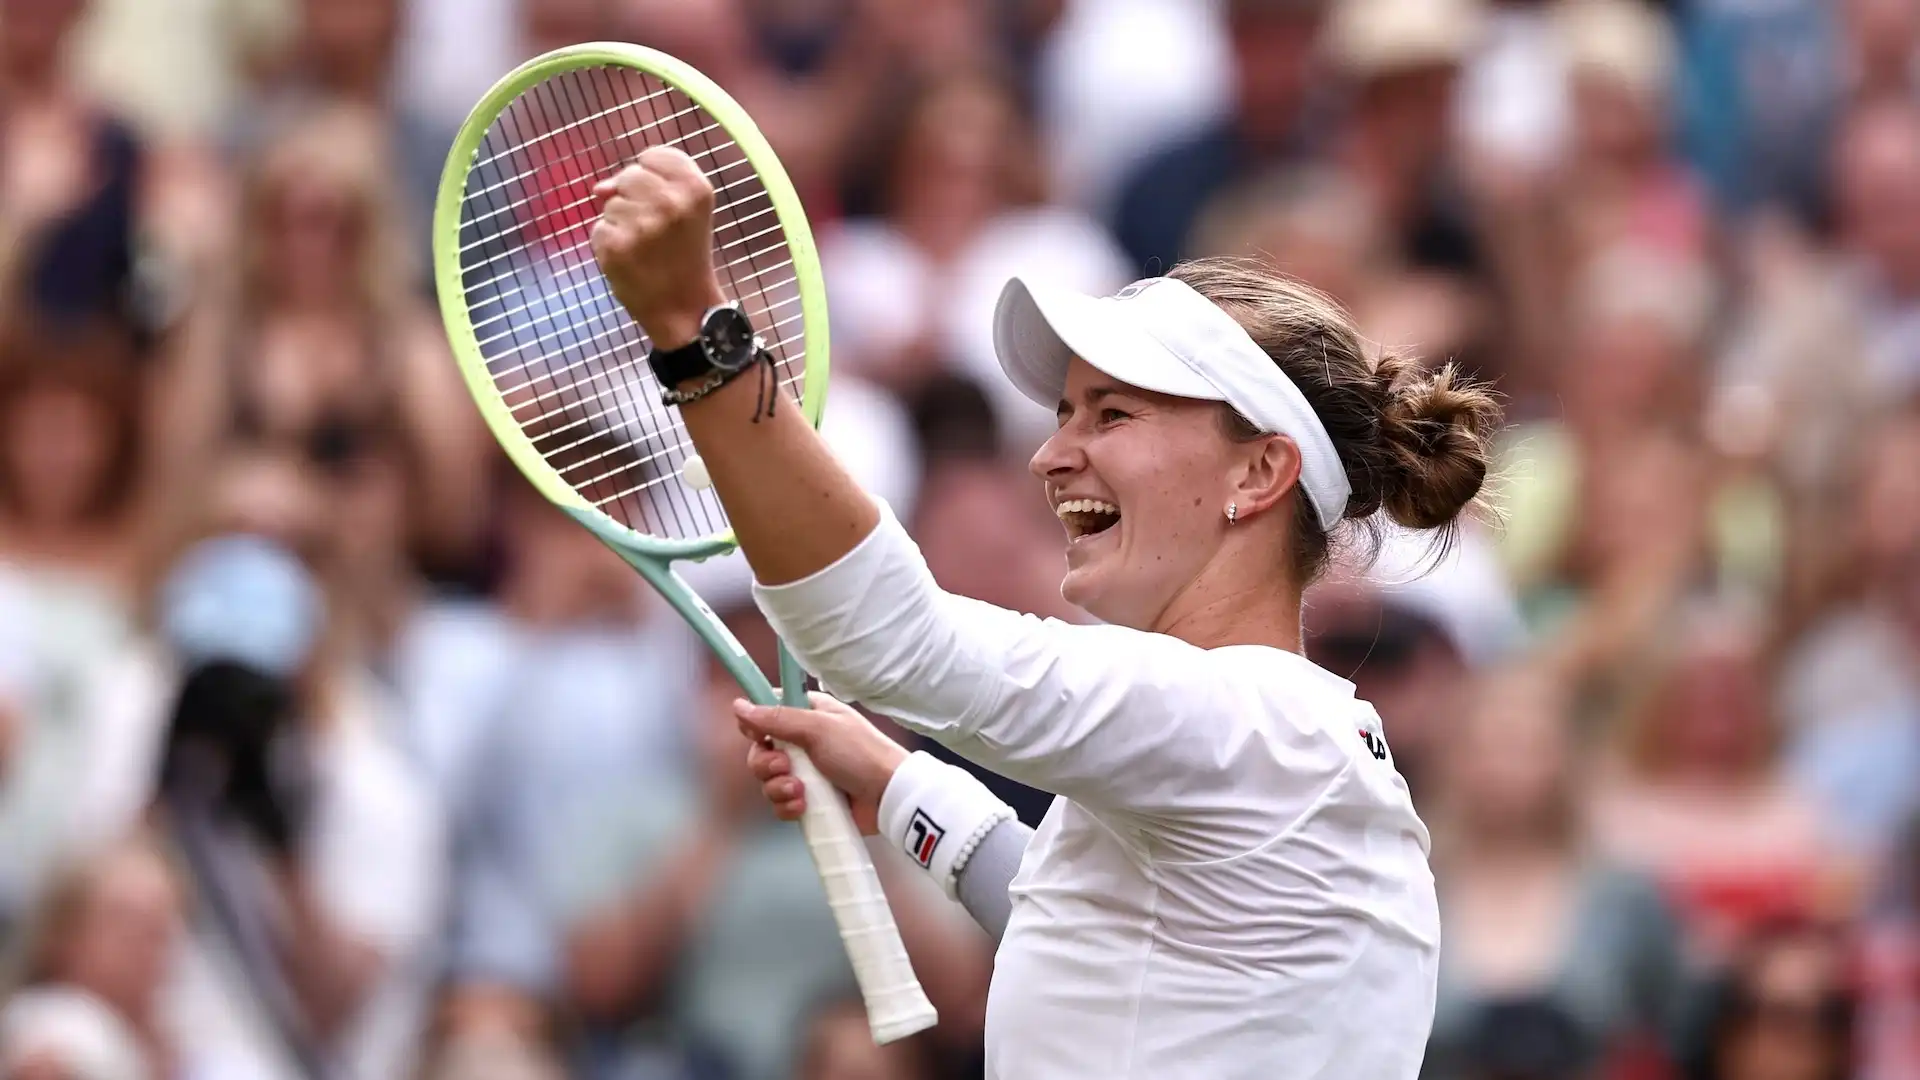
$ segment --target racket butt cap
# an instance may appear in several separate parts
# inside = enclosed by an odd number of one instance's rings
[[[870,1027],[872,1035],[877,1045],[887,1045],[934,1027],[938,1019],[935,1008],[922,996],[912,1007],[902,1009],[885,1017],[870,1016]]]

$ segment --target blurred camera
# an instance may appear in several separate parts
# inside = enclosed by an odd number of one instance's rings
[[[308,800],[308,762],[298,726],[297,680],[309,660],[324,617],[319,589],[299,559],[273,542],[254,536],[220,536],[197,545],[180,560],[162,587],[160,619],[163,637],[180,663],[182,678],[173,702],[159,780],[162,797],[177,809],[198,809],[246,826],[271,849],[285,852],[298,840]]]

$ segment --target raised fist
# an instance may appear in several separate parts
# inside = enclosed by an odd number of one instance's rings
[[[671,349],[696,339],[705,310],[724,300],[714,277],[712,219],[715,196],[713,186],[686,152],[670,147],[652,147],[642,152],[634,163],[593,189],[601,212],[590,237],[595,256],[615,296],[659,348]]]

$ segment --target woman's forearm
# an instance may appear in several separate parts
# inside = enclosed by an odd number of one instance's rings
[[[839,463],[790,398],[782,398],[769,413],[763,407],[766,387],[760,371],[750,371],[702,400],[681,407],[686,428],[704,462],[754,576],[761,584],[778,585],[802,579],[836,562],[873,531],[880,517],[873,501]]]

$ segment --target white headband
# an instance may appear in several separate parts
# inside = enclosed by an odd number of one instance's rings
[[[1344,516],[1351,489],[1338,454],[1323,425],[1295,384],[1231,317],[1181,280],[1154,277],[1133,283],[1110,298],[1039,286],[1016,277],[1006,284],[995,312],[994,339],[996,354],[1008,378],[1027,397],[1051,409],[1061,400],[1069,361],[1074,355],[1121,382],[1174,397],[1225,402],[1265,433],[1287,435],[1297,444],[1301,460],[1300,482],[1324,529],[1331,530]]]

